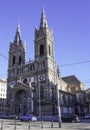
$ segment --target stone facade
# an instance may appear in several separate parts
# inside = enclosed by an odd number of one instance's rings
[[[49,90],[50,90],[50,85],[55,86],[56,82],[55,66],[54,51],[54,47],[53,34],[51,30],[50,30],[48,26],[47,21],[45,14],[44,9],[43,10],[41,16],[40,26],[39,29],[35,29],[34,47],[34,51],[35,57],[34,61],[29,61],[31,62],[26,63],[25,58],[26,51],[26,46],[22,41],[21,37],[20,26],[17,27],[16,33],[14,41],[10,43],[9,55],[8,74],[8,78],[7,83],[8,81],[7,98],[7,105],[9,109],[8,109],[10,114],[28,114],[32,113],[39,114],[41,113],[41,108],[40,108],[42,105],[42,111],[44,114],[49,113],[50,113],[51,105]],[[12,87],[13,85],[13,89]]]

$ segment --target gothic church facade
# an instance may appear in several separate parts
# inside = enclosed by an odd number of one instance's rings
[[[42,11],[39,29],[35,28],[34,43],[34,61],[29,61],[31,62],[26,63],[25,57],[26,53],[26,46],[23,42],[21,37],[20,26],[18,26],[16,31],[15,38],[13,42],[10,42],[9,55],[8,71],[7,86],[7,108],[8,114],[22,115],[29,114],[33,114],[37,115],[44,114],[42,115],[51,114],[56,115],[57,113],[58,104],[57,97],[57,90],[63,94],[60,95],[66,94],[67,89],[67,83],[60,77],[59,68],[56,69],[55,59],[54,52],[54,44],[53,33],[51,29],[49,28],[46,17],[44,9]],[[70,104],[69,103],[70,111],[74,113],[75,99],[75,95],[68,93],[67,94],[72,99],[71,102],[72,102],[73,100],[73,104],[71,103],[71,107],[70,108]],[[63,90],[62,92],[60,86],[63,86]],[[63,112],[63,108],[61,108],[62,113]],[[67,104],[67,100],[66,102],[65,106]],[[59,102],[61,103],[60,99]]]

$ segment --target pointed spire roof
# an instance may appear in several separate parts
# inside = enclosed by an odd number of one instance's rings
[[[21,40],[21,36],[20,25],[18,25],[16,31],[15,37],[14,41],[17,43],[19,43],[23,40]]]
[[[42,10],[40,25],[40,28],[47,27],[48,27],[48,25],[45,13],[44,8],[44,6]]]

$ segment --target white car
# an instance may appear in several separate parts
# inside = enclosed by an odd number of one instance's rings
[[[35,122],[36,120],[37,122],[37,117],[36,116],[32,116],[32,119],[31,120]]]

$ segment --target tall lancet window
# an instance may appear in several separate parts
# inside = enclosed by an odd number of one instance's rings
[[[44,54],[44,45],[40,45],[40,51],[39,49],[40,53],[40,56],[43,56]]]
[[[15,63],[15,56],[13,56],[12,65],[16,64]]]
[[[48,47],[49,55],[51,55],[51,49],[49,44]]]
[[[21,65],[21,56],[19,56],[19,65]]]

